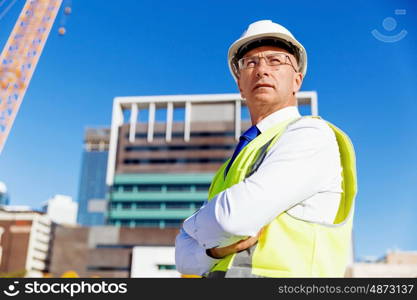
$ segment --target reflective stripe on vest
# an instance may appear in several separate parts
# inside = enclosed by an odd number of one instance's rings
[[[341,202],[333,225],[329,225],[311,222],[295,218],[285,212],[276,217],[271,223],[266,226],[257,243],[249,249],[226,257],[216,264],[207,275],[208,278],[229,277],[343,277],[350,252],[354,200],[357,190],[355,157],[353,147],[347,135],[333,125],[327,122],[330,128],[334,131],[338,145],[343,169]],[[228,161],[217,172],[210,187],[209,194],[209,200],[222,191],[243,180],[256,172],[263,161],[267,153],[278,140],[289,125],[301,119],[297,118],[280,123],[264,132],[243,149],[236,158],[229,170],[227,177],[223,178],[224,169]]]

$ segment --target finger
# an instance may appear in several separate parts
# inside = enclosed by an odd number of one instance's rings
[[[252,246],[256,243],[258,239],[256,237],[252,237],[248,239],[241,242],[237,245],[235,246],[240,250],[238,251],[246,249]]]

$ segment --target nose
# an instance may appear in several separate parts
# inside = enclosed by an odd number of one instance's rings
[[[266,75],[267,76],[269,76],[269,73],[270,69],[266,62],[266,60],[264,57],[260,57],[259,62],[255,67],[256,76],[260,78]]]

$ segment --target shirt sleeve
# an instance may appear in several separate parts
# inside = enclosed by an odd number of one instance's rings
[[[264,226],[269,223],[278,215],[321,191],[339,169],[335,170],[335,163],[329,163],[329,158],[339,156],[337,143],[333,132],[323,120],[309,118],[305,118],[289,126],[278,141],[270,150],[256,173],[237,184],[220,193],[184,222],[183,229],[203,247],[209,248],[217,246],[226,246],[246,236],[254,236]]]
[[[180,273],[190,275],[203,275],[209,271],[219,260],[210,257],[206,254],[205,249],[200,246],[199,245],[196,240],[195,240],[187,234],[181,229],[179,234],[177,235],[175,243],[175,261],[177,269]]]

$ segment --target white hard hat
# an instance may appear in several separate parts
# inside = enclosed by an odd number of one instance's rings
[[[235,58],[241,48],[255,41],[260,41],[260,47],[262,44],[262,40],[267,40],[275,39],[283,42],[293,48],[295,48],[295,55],[297,59],[300,72],[305,76],[307,68],[307,55],[305,50],[301,43],[296,40],[289,30],[282,26],[269,20],[262,20],[250,24],[247,30],[242,35],[242,36],[231,45],[228,52],[228,62],[229,68],[235,80],[237,80],[238,72]]]

